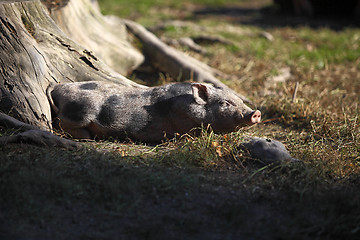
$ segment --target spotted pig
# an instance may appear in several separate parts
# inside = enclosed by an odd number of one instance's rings
[[[259,110],[254,111],[244,104],[242,100],[232,93],[207,84],[193,83],[175,83],[157,87],[145,88],[124,87],[116,84],[93,81],[89,82],[67,83],[49,87],[48,94],[50,102],[59,122],[59,127],[76,138],[107,138],[111,137],[119,139],[129,138],[134,140],[148,142],[158,142],[167,138],[172,138],[177,134],[184,134],[197,127],[210,125],[215,133],[223,133],[237,130],[241,126],[254,124],[260,122],[261,114]]]

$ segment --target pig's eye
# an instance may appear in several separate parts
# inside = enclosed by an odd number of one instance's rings
[[[235,103],[229,100],[224,100],[223,103],[224,105],[229,106],[235,106]]]

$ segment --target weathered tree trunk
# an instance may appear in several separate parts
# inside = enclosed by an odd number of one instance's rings
[[[0,110],[13,116],[22,121],[47,130],[51,129],[51,117],[50,106],[45,93],[48,85],[53,82],[58,83],[73,81],[80,81],[95,80],[102,81],[106,80],[129,86],[139,86],[111,69],[89,50],[69,38],[58,26],[49,15],[48,9],[39,1],[11,3],[0,4]],[[129,70],[133,67],[128,63]],[[139,58],[136,52],[135,60]],[[75,2],[83,0],[71,0]],[[107,45],[101,45],[106,49]]]
[[[129,43],[128,36],[125,26],[118,17],[102,16],[99,11],[96,1],[82,0],[72,0],[60,8],[51,9],[49,5],[51,16],[57,24],[70,38],[83,46],[87,49],[91,51],[113,69],[119,73],[125,75],[140,65],[144,61],[144,56]]]

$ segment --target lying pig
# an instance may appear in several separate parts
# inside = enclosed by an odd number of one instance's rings
[[[176,133],[183,134],[197,127],[210,125],[215,133],[221,133],[235,131],[238,127],[258,123],[261,119],[261,114],[259,110],[254,111],[245,105],[242,100],[232,93],[223,90],[207,84],[193,83],[177,83],[151,88],[137,88],[120,86],[115,84],[94,81],[89,82],[68,83],[49,87],[48,96],[53,109],[59,120],[60,128],[69,133],[76,138],[107,138],[111,137],[119,139],[127,138],[147,142],[158,142],[167,138],[173,138]]]

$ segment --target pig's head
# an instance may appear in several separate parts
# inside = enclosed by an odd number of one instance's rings
[[[205,115],[203,123],[210,124],[215,132],[229,132],[237,130],[239,127],[259,123],[261,120],[261,112],[258,110],[255,111],[245,105],[243,101],[237,96],[235,94],[220,88],[216,88],[210,85],[206,84],[195,83],[191,85],[194,98],[196,103],[205,109]]]

